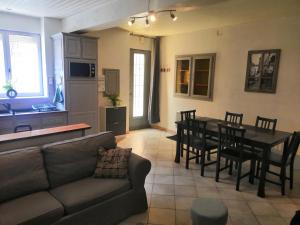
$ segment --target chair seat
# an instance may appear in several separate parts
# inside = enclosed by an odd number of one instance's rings
[[[27,225],[48,225],[52,224],[62,218],[64,214],[64,209],[62,205],[52,196],[47,192],[39,192],[32,194],[2,203],[0,205],[0,225],[20,225],[18,224]]]
[[[236,150],[237,149],[226,148],[225,150],[224,148],[220,154],[222,154],[220,155],[226,158],[229,158],[235,161],[242,161],[242,162],[253,159],[254,157],[254,155],[250,152],[244,151],[243,156],[243,158],[240,158],[240,151]]]
[[[167,138],[174,141],[177,141],[178,139],[177,135],[171,135],[173,136],[168,136]]]
[[[130,183],[128,179],[108,179],[110,178],[103,179],[90,177],[84,179],[61,186],[54,189],[49,192],[64,205],[67,214],[71,214],[77,212],[90,206],[94,205],[112,197],[113,196],[126,192],[130,189]]]
[[[274,165],[279,166],[282,164],[282,154],[275,152],[270,152],[269,158],[269,162]],[[258,160],[260,160],[261,162],[263,153],[260,153],[256,155],[258,155]],[[290,158],[287,162],[287,165],[291,164],[290,163]]]

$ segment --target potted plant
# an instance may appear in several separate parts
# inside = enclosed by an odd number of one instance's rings
[[[116,107],[118,105],[120,105],[118,104],[122,101],[120,100],[118,95],[108,95],[108,97],[110,100],[113,106]]]
[[[3,88],[6,92],[6,96],[9,98],[16,98],[17,96],[17,91],[13,88],[13,84],[11,80],[8,80],[4,86],[3,87]]]

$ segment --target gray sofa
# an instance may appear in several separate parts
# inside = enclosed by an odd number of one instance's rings
[[[129,179],[102,179],[92,177],[96,166],[97,154],[97,150],[101,147],[108,149],[114,148],[116,144],[115,138],[112,133],[108,132],[98,134],[51,144],[40,147],[35,147],[4,152],[0,153],[0,225],[15,225],[17,224],[28,225],[109,225],[116,224],[131,215],[145,211],[148,207],[146,195],[144,187],[145,177],[149,173],[151,166],[150,161],[132,153],[129,162]]]

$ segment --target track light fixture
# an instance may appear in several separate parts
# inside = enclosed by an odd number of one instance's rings
[[[176,21],[178,17],[173,13],[177,11],[174,9],[170,9],[172,10],[166,10],[154,11],[150,11],[146,14],[148,15],[140,16],[134,16],[129,18],[128,25],[131,26],[133,25],[136,19],[145,19],[145,26],[148,27],[150,26],[149,18],[151,22],[155,22],[157,19],[157,14],[166,12],[171,14],[170,15],[170,16],[173,21]]]

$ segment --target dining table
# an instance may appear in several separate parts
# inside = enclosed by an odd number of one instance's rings
[[[273,147],[278,145],[284,143],[283,152],[287,149],[290,137],[292,136],[292,133],[278,130],[273,131],[255,127],[256,126],[243,124],[238,127],[246,129],[244,140],[244,144],[252,147],[261,151],[262,153],[262,157],[261,172],[259,178],[259,182],[257,194],[260,197],[265,197],[265,180],[268,167],[268,161],[270,153]],[[206,117],[200,117],[198,116],[194,119],[208,122],[207,123],[206,130],[207,135],[217,140],[219,135],[218,124],[221,123],[227,123],[223,120],[214,118]],[[187,122],[185,121],[176,121],[177,128],[176,137],[177,135],[176,144],[176,151],[175,162],[180,164],[180,154],[181,138],[183,131],[187,126]]]

